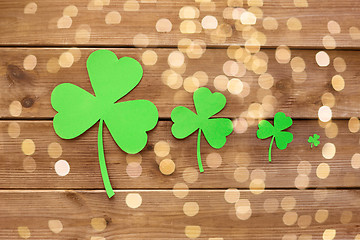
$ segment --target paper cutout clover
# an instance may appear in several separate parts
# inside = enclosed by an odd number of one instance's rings
[[[291,118],[286,116],[283,112],[279,112],[275,114],[274,119],[274,126],[268,121],[267,120],[263,120],[258,124],[257,137],[260,139],[265,139],[271,137],[272,137],[271,142],[269,148],[269,162],[271,162],[271,151],[274,140],[275,140],[276,144],[277,147],[281,150],[285,149],[290,142],[292,142],[293,138],[293,134],[289,132],[283,131],[284,130],[290,127],[293,123],[292,119]]]
[[[204,171],[201,159],[200,145],[201,133],[203,132],[206,139],[210,146],[217,149],[221,148],[225,145],[227,136],[230,135],[233,130],[232,120],[225,118],[210,118],[214,115],[221,111],[225,107],[226,99],[224,95],[217,92],[213,93],[207,88],[203,87],[196,90],[193,95],[194,104],[197,114],[185,107],[181,106],[174,108],[171,114],[171,118],[174,123],[171,129],[173,136],[178,139],[184,139],[193,133],[198,129],[197,152],[198,165],[200,172],[204,172]]]
[[[156,106],[151,102],[147,100],[137,100],[114,103],[129,93],[132,89],[136,87],[142,78],[143,72],[141,65],[134,59],[128,57],[118,58],[113,52],[106,50],[99,50],[90,54],[87,60],[87,68],[91,84],[94,90],[95,96],[73,84],[65,83],[58,85],[53,91],[51,97],[51,103],[54,109],[58,112],[54,117],[53,124],[56,134],[63,139],[72,139],[82,134],[100,120],[98,132],[98,154],[101,172],[104,184],[108,197],[111,198],[114,194],[109,178],[106,166],[103,145],[103,121],[105,123],[118,146],[126,153],[135,154],[142,150],[145,146],[147,142],[147,132],[155,127],[158,121],[158,112]]]
[[[311,143],[311,148],[313,148],[313,146],[317,147],[320,143],[319,139],[320,137],[319,135],[315,134],[314,135],[309,137],[308,142]]]

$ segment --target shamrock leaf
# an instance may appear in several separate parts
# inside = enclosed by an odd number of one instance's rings
[[[314,135],[309,137],[308,142],[311,143],[311,148],[313,148],[313,146],[317,147],[320,143],[319,139],[320,137],[319,135],[315,134]]]
[[[198,130],[197,151],[198,164],[200,172],[204,172],[201,160],[200,147],[201,132],[203,132],[206,140],[212,147],[218,149],[224,146],[226,142],[226,137],[233,131],[233,126],[230,119],[222,118],[209,118],[211,117],[219,112],[225,107],[226,99],[224,95],[217,92],[213,93],[207,88],[203,87],[196,90],[193,96],[194,103],[197,114],[185,107],[181,106],[174,108],[171,114],[171,118],[174,123],[171,129],[173,136],[178,139],[182,139],[187,137]]]
[[[293,122],[291,118],[286,116],[283,112],[279,112],[275,114],[274,119],[274,126],[269,122],[267,120],[263,120],[258,124],[257,137],[260,139],[265,139],[271,137],[272,137],[269,149],[269,162],[271,162],[271,151],[274,140],[275,140],[276,144],[277,147],[281,150],[285,149],[290,142],[292,142],[293,138],[293,134],[285,131],[283,131],[291,126]]]
[[[100,120],[98,135],[98,154],[101,172],[104,184],[108,197],[111,198],[114,194],[109,178],[106,166],[103,145],[103,123],[105,122],[112,136],[119,147],[124,151],[131,154],[137,153],[143,149],[147,142],[147,132],[155,127],[158,121],[158,112],[156,106],[148,100],[137,100],[114,103],[131,91],[140,82],[143,72],[141,65],[134,59],[128,57],[118,58],[113,52],[106,50],[99,50],[91,53],[87,61],[87,67],[89,76],[95,95],[95,96],[75,85],[68,83],[58,85],[53,91],[51,97],[51,102],[54,109],[58,112],[55,116],[53,122],[54,129],[57,135],[64,139],[72,139],[82,134]]]

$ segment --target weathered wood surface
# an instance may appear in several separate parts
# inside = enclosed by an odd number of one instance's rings
[[[134,46],[134,37],[140,33],[139,41],[148,46],[176,46],[178,41],[185,37],[204,40],[208,46],[220,46],[234,44],[244,44],[243,29],[240,19],[242,8],[256,13],[258,17],[254,28],[265,34],[265,47],[276,47],[283,44],[295,47],[323,48],[323,37],[330,34],[327,26],[329,21],[336,20],[340,26],[340,34],[337,27],[334,36],[338,47],[345,48],[359,48],[359,26],[356,20],[359,16],[360,5],[358,1],[345,0],[340,2],[336,0],[319,1],[313,0],[275,0],[253,1],[249,4],[245,1],[215,1],[211,4],[193,0],[177,1],[162,0],[154,1],[117,1],[103,0],[85,1],[75,0],[58,1],[49,0],[38,2],[36,8],[31,6],[26,7],[29,1],[21,0],[4,0],[0,2],[1,15],[0,13],[0,45],[67,46],[79,45],[92,46],[96,45],[105,46]],[[208,15],[216,17],[218,24],[216,30],[202,29],[202,19]],[[113,25],[106,24],[106,15],[112,11],[118,11],[121,16],[120,23]],[[165,23],[161,29],[156,27],[157,21],[162,18],[166,18],[172,23],[170,28]],[[75,5],[78,10],[66,11],[64,15],[70,15],[72,18],[60,19],[63,15],[63,10],[70,5]],[[264,20],[267,16],[275,19],[277,23],[271,23],[265,24],[269,30],[264,29]],[[186,14],[179,13],[183,6],[192,6],[194,10],[190,9]],[[294,17],[301,21],[300,25],[290,21],[290,30],[287,25],[289,19]],[[120,17],[113,17],[108,22],[118,22]],[[349,32],[351,27],[358,27],[352,32],[353,38]],[[185,20],[189,22],[185,27],[181,27]],[[186,32],[199,32],[192,34],[186,34]],[[170,31],[166,33],[156,31]]]
[[[30,239],[105,239],[109,240],[118,239],[187,239],[186,232],[191,238],[206,239],[314,239],[333,239],[326,236],[333,236],[337,239],[350,240],[355,238],[359,232],[360,214],[360,194],[358,190],[333,190],[281,191],[269,190],[259,195],[254,195],[248,191],[240,191],[240,199],[237,204],[225,202],[225,191],[219,190],[197,191],[189,191],[187,196],[182,199],[175,198],[173,191],[118,191],[114,198],[109,201],[104,191],[12,191],[2,190],[0,207],[1,215],[0,228],[0,237],[5,239],[17,239],[21,236],[30,236]],[[127,206],[127,202],[130,206],[137,206],[139,195],[142,201],[140,206],[134,209]],[[140,194],[135,197],[126,199],[129,193]],[[234,195],[229,199],[234,200],[239,199]]]
[[[328,51],[332,63],[327,67],[319,67],[316,62],[315,56],[318,51],[308,50],[291,50],[292,57],[301,57],[306,64],[305,73],[307,77],[303,83],[293,79],[293,71],[290,64],[279,64],[275,58],[275,50],[262,50],[262,55],[267,56],[267,68],[274,80],[273,86],[269,89],[260,88],[258,81],[259,75],[250,70],[246,71],[245,75],[238,78],[245,84],[240,95],[230,93],[226,88],[226,84],[223,92],[227,98],[227,105],[217,116],[238,117],[246,111],[252,111],[250,105],[253,103],[268,104],[261,107],[260,113],[253,113],[253,116],[272,117],[275,112],[282,111],[294,118],[317,118],[318,109],[324,104],[321,99],[324,93],[331,93],[335,100],[332,108],[333,118],[349,118],[353,116],[360,116],[360,97],[358,88],[359,82],[357,77],[360,64],[360,59],[356,51]],[[0,117],[5,118],[13,118],[9,109],[12,102],[19,101],[22,105],[18,118],[52,118],[56,113],[52,108],[50,102],[50,95],[56,85],[66,82],[71,82],[93,93],[86,69],[86,60],[90,53],[97,49],[80,49],[81,58],[68,68],[59,68],[57,73],[48,72],[48,60],[54,58],[57,62],[62,53],[66,52],[70,49],[10,48],[0,48],[1,56],[0,63]],[[168,56],[176,49],[152,49],[157,55],[157,61],[155,65],[151,66],[144,65],[142,59],[142,55],[146,49],[112,49],[119,57],[128,56],[133,57],[142,63],[144,70],[143,78],[137,87],[121,100],[146,99],[151,100],[158,108],[160,117],[169,118],[173,108],[180,105],[193,109],[192,93],[185,91],[189,82],[185,79],[192,76],[199,71],[205,72],[208,80],[206,85],[213,91],[219,91],[214,85],[214,79],[221,75],[225,75],[223,65],[230,60],[225,50],[221,49],[208,49],[200,59],[190,59],[185,57],[185,72],[177,76],[182,79],[176,89],[171,88],[167,83],[166,72],[171,69],[168,63]],[[344,78],[345,86],[343,90],[338,92],[332,87],[332,77],[339,74]],[[24,59],[29,55],[33,55],[38,59],[34,70],[25,70],[23,65]],[[334,58],[341,58],[345,60],[345,65],[340,65],[346,72],[338,73],[333,66]],[[228,76],[229,81],[235,76]],[[244,88],[247,83],[249,88]],[[270,100],[276,98],[275,102]],[[248,95],[243,95],[246,91]]]
[[[191,188],[226,188],[230,187],[245,188],[299,188],[334,187],[359,187],[360,178],[358,166],[360,162],[356,159],[352,160],[353,155],[360,152],[358,135],[349,132],[347,121],[342,120],[334,121],[338,132],[332,127],[325,133],[316,120],[297,120],[289,130],[294,134],[294,139],[285,150],[278,150],[274,144],[272,151],[272,163],[268,163],[268,150],[270,143],[270,139],[260,140],[256,138],[257,125],[249,126],[246,132],[241,134],[234,132],[228,137],[226,145],[220,150],[213,149],[207,143],[204,136],[201,140],[201,152],[205,173],[199,174],[196,155],[196,133],[183,140],[177,140],[171,134],[171,121],[160,121],[157,127],[149,133],[149,142],[140,154],[143,160],[131,160],[115,143],[105,127],[104,132],[105,156],[111,182],[114,188],[121,189],[147,188],[154,189],[170,189],[180,181],[185,183]],[[7,132],[10,123],[14,125],[14,121],[1,121],[0,126],[0,144],[1,148],[0,175],[0,188],[43,189],[104,189],[99,167],[97,151],[97,138],[98,124],[74,140],[62,140],[54,132],[51,121],[18,121],[20,134],[18,138],[10,138]],[[163,175],[159,168],[159,162],[167,158],[172,159],[175,164],[175,172],[169,176]],[[60,159],[66,160],[70,166],[70,173],[63,177],[57,176],[53,165]],[[311,148],[307,141],[309,136],[314,133],[319,134],[321,143],[318,147]],[[30,156],[34,161],[29,159],[24,153],[31,152],[32,145],[23,143],[24,139],[32,139],[36,151]],[[49,145],[54,142],[61,144],[61,150],[48,150]],[[335,148],[335,155],[331,156],[334,148],[324,147],[325,143],[333,143]],[[155,145],[161,141],[166,142],[165,147],[159,148]],[[130,165],[130,162],[141,162],[140,165]],[[332,137],[337,136],[331,139],[327,138],[328,133]],[[207,156],[213,152],[220,155],[213,155]],[[323,158],[327,155],[329,159]]]
[[[360,1],[272,0],[216,0],[212,1],[128,0],[49,1],[1,0],[0,5],[0,233],[0,239],[83,239],[98,240],[129,239],[206,239],[210,240],[239,239],[260,240],[264,239],[299,240],[323,239],[360,240],[360,166],[359,123],[354,118],[349,122],[350,117],[360,117],[359,72],[360,27],[358,23],[360,8]],[[126,155],[112,139],[106,127],[104,131],[105,156],[111,182],[117,194],[109,200],[104,190],[98,161],[97,144],[98,124],[75,140],[62,140],[54,132],[51,120],[56,113],[51,107],[50,95],[56,84],[71,82],[93,93],[86,69],[86,60],[90,53],[99,48],[107,48],[116,53],[118,57],[129,56],[138,60],[144,68],[144,77],[135,89],[121,100],[149,99],[158,107],[161,120],[155,129],[150,132],[147,146],[137,156]],[[226,145],[220,150],[212,149],[202,137],[201,150],[205,173],[199,174],[196,156],[196,133],[184,140],[176,140],[171,134],[170,113],[175,106],[183,105],[193,110],[192,92],[199,79],[202,85],[225,94],[228,104],[217,116],[232,117],[236,130],[228,137]],[[272,163],[268,163],[269,140],[256,139],[257,121],[262,118],[272,118],[279,110],[296,119],[289,131],[294,134],[294,141],[284,150],[272,149]],[[318,121],[318,109],[324,105],[331,107],[333,120],[327,124]],[[236,95],[237,87],[226,82],[214,84],[214,79],[225,74],[228,80],[239,78],[245,89]],[[245,26],[241,23],[242,10],[256,13],[256,25]],[[314,132],[320,135],[320,145],[312,149],[307,141]],[[275,83],[258,82],[259,74],[270,73]],[[330,60],[328,67],[318,67],[327,62],[325,53],[316,60],[316,53],[325,48]],[[171,165],[158,166],[165,158],[176,166],[171,176],[163,174],[172,171]],[[54,166],[60,160],[66,160],[71,171],[66,175],[66,165]],[[290,46],[291,57],[286,47],[276,50],[279,45]],[[204,28],[211,26],[218,27],[213,30]]]

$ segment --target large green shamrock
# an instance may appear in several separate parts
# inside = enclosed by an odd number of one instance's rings
[[[54,109],[58,112],[54,117],[53,124],[56,134],[64,139],[71,139],[76,137],[83,133],[100,120],[98,135],[98,154],[101,172],[104,184],[108,197],[111,198],[114,194],[109,178],[106,166],[103,145],[103,121],[106,124],[113,138],[119,147],[124,151],[131,154],[137,153],[143,149],[147,142],[147,135],[146,131],[153,129],[156,125],[158,121],[158,112],[156,107],[152,102],[145,100],[137,100],[115,103],[131,91],[140,82],[143,72],[141,65],[134,59],[128,57],[118,58],[113,52],[106,50],[99,50],[91,53],[87,60],[87,68],[91,84],[94,90],[95,96],[75,85],[68,83],[58,85],[53,91],[51,97],[51,102]]]
[[[271,162],[271,151],[274,139],[275,139],[276,143],[276,146],[281,150],[285,149],[290,142],[292,142],[293,138],[293,134],[289,132],[283,131],[291,126],[293,122],[291,118],[286,116],[283,112],[279,112],[275,114],[274,119],[274,126],[269,122],[266,120],[262,120],[258,125],[259,129],[257,131],[257,137],[261,139],[265,139],[271,137],[273,137],[272,138],[269,149],[269,162]]]
[[[220,93],[213,93],[207,88],[203,87],[196,90],[193,95],[194,104],[197,114],[185,107],[181,106],[174,108],[171,114],[171,118],[174,123],[172,126],[171,130],[174,137],[180,139],[186,138],[197,130],[199,130],[197,144],[197,154],[198,164],[200,172],[204,172],[201,160],[200,146],[201,132],[203,132],[208,143],[214,148],[218,149],[224,146],[226,142],[226,137],[232,132],[233,128],[232,122],[230,119],[222,118],[209,118],[211,117],[219,112],[225,107],[226,99],[224,95]]]

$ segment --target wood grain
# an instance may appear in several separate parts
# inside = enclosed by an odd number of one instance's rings
[[[346,71],[342,73],[336,72],[333,66],[325,67],[318,67],[315,58],[317,51],[307,50],[292,50],[292,56],[301,57],[306,64],[305,71],[308,79],[300,83],[292,79],[293,71],[289,64],[279,64],[275,59],[275,50],[262,50],[263,54],[268,57],[268,71],[274,78],[274,86],[267,90],[261,88],[258,83],[259,75],[247,69],[245,76],[239,78],[244,83],[248,83],[250,94],[244,97],[230,93],[227,89],[223,92],[227,99],[227,105],[218,116],[237,117],[252,109],[251,104],[256,103],[269,103],[269,99],[264,101],[264,96],[273,95],[276,99],[266,111],[261,111],[261,116],[271,118],[275,112],[282,111],[294,118],[317,118],[318,109],[322,106],[321,96],[326,92],[333,94],[335,101],[332,111],[333,118],[349,118],[353,116],[360,116],[360,107],[358,103],[360,99],[358,92],[359,82],[357,78],[360,61],[355,51],[329,51],[330,59],[341,58],[345,60]],[[81,58],[69,68],[62,68],[56,73],[48,73],[47,64],[50,58],[58,58],[70,49],[18,48],[2,48],[0,51],[2,55],[0,62],[0,117],[5,118],[13,118],[9,111],[9,107],[13,101],[19,101],[22,105],[21,113],[17,118],[52,118],[56,113],[52,108],[50,102],[50,94],[56,85],[66,82],[71,82],[93,93],[86,69],[86,60],[90,53],[97,49],[81,49]],[[133,57],[142,63],[144,71],[143,79],[135,89],[121,100],[147,99],[153,102],[158,108],[160,117],[169,118],[173,108],[180,105],[194,109],[193,105],[192,94],[184,90],[184,86],[180,83],[178,90],[169,87],[163,77],[164,72],[170,69],[168,62],[168,56],[175,49],[151,49],[156,52],[158,60],[156,64],[152,66],[143,65],[141,56],[146,49],[110,49],[120,57],[127,56]],[[217,49],[208,49],[200,59],[185,59],[186,71],[180,76],[183,80],[192,76],[198,71],[203,71],[208,77],[207,87],[214,91],[219,91],[214,86],[214,79],[220,75],[224,75],[223,64],[230,60],[225,50]],[[339,92],[335,91],[331,84],[332,77],[339,74],[345,79],[345,89]],[[34,55],[37,59],[37,65],[33,71],[24,70],[23,64],[24,58],[29,55]],[[234,77],[228,76],[229,81]]]
[[[338,239],[347,240],[360,238],[360,185],[359,165],[360,141],[358,133],[350,133],[348,126],[349,117],[360,117],[359,73],[360,61],[358,57],[360,33],[358,22],[360,7],[360,1],[272,0],[255,1],[249,0],[178,1],[166,0],[61,0],[26,1],[22,0],[0,0],[0,239],[81,239],[100,240],[131,239],[204,239],[213,240],[236,239],[260,240],[277,239],[285,240]],[[90,53],[100,48],[106,48],[115,52],[118,57],[129,56],[138,60],[144,68],[144,77],[135,89],[121,100],[148,99],[156,105],[161,119],[155,129],[149,133],[149,142],[137,156],[127,155],[115,144],[106,126],[104,130],[105,156],[110,179],[116,195],[109,200],[104,190],[98,161],[97,142],[97,124],[74,140],[62,140],[54,132],[51,120],[56,113],[51,107],[50,95],[56,85],[66,82],[74,83],[93,94],[86,68],[86,60]],[[174,107],[181,105],[194,110],[188,79],[199,73],[206,78],[203,85],[214,91],[220,91],[213,82],[216,77],[227,74],[228,81],[236,76],[249,90],[248,94],[232,94],[230,85],[221,90],[227,99],[227,105],[216,117],[229,117],[234,120],[235,130],[227,139],[226,145],[220,150],[212,149],[202,136],[201,151],[205,172],[199,174],[196,156],[196,133],[183,140],[176,140],[171,134],[170,114]],[[296,120],[290,130],[294,135],[294,139],[285,150],[272,149],[272,163],[267,162],[270,139],[260,140],[256,138],[258,118],[272,118],[279,110]],[[235,59],[230,49],[240,48],[260,52],[254,55],[265,62],[261,67],[274,78],[274,84],[267,91],[258,83],[259,66],[254,67],[256,57]],[[240,24],[240,13],[247,10],[258,13],[256,24],[251,27]],[[330,105],[333,120],[328,124],[318,122],[318,110],[323,105]],[[291,63],[279,64],[276,55],[287,56],[286,52],[276,54],[276,47],[283,45],[291,47]],[[315,57],[320,50],[325,49],[330,58],[330,66],[320,68]],[[216,30],[203,29],[202,22],[205,16],[214,16],[218,22]],[[175,171],[168,177],[158,165],[165,159],[175,164]],[[66,160],[70,166],[70,173],[60,177],[55,162]],[[166,74],[171,70],[181,81],[177,88],[168,86]],[[307,139],[315,133],[320,135],[320,146],[311,149]],[[332,77],[340,74],[346,84],[342,91],[341,82],[333,88]],[[230,60],[245,73],[229,74],[233,69]],[[167,24],[160,27],[168,33],[159,32],[158,19],[167,19]],[[193,44],[185,50],[183,44],[186,37]],[[180,63],[183,56],[185,61],[179,69],[173,66]],[[325,92],[335,100],[324,99]],[[108,21],[121,23],[109,26]],[[172,52],[179,54],[170,60]],[[183,33],[195,29],[196,33]],[[299,80],[295,75],[307,78]]]
[[[324,232],[328,229],[336,230],[336,239],[354,239],[359,232],[360,210],[360,194],[358,190],[325,190],[319,191],[313,190],[303,191],[269,190],[260,195],[254,195],[248,191],[240,191],[240,201],[249,202],[250,206],[237,208],[240,213],[245,210],[251,208],[251,216],[246,220],[241,220],[236,217],[235,204],[227,203],[224,199],[224,191],[219,190],[197,191],[190,191],[184,199],[178,199],[174,196],[172,191],[160,191],[156,190],[146,191],[118,191],[114,198],[108,200],[104,191],[12,191],[2,190],[0,210],[2,214],[0,237],[8,239],[19,239],[17,227],[27,227],[30,231],[31,239],[89,239],[97,237],[103,237],[109,240],[118,239],[170,239],[187,239],[185,232],[186,226],[197,226],[199,230],[191,232],[200,239],[292,239],[297,237],[308,239],[322,239]],[[129,208],[126,203],[126,197],[128,193],[138,193],[143,200],[141,206],[135,209]],[[200,209],[194,217],[184,215],[183,207],[186,202],[196,202]],[[60,220],[63,228],[61,232],[56,234],[51,231],[48,226],[48,220]],[[264,201],[274,202],[266,209],[272,209],[272,213],[265,213],[264,208]],[[328,217],[324,214],[317,214],[317,210],[328,211]],[[102,218],[104,222],[93,220],[94,229],[91,224],[93,218]],[[197,211],[188,211],[195,214]],[[319,219],[324,221],[319,224]]]
[[[187,37],[194,39],[203,39],[208,46],[225,46],[233,44],[245,44],[240,20],[233,20],[231,12],[233,7],[242,7],[247,10],[251,7],[244,1],[237,1],[245,4],[230,4],[236,1],[229,1],[230,8],[226,1],[215,0],[211,11],[206,10],[200,3],[189,0],[179,1],[160,0],[151,2],[147,1],[139,1],[131,6],[136,11],[125,11],[126,1],[109,1],[109,5],[99,6],[93,10],[88,10],[91,1],[70,0],[62,1],[52,1],[48,0],[38,3],[36,14],[24,14],[24,9],[29,2],[24,0],[5,0],[0,3],[1,15],[0,44],[4,46],[9,45],[24,46],[28,45],[37,46],[71,46],[75,45],[92,46],[134,46],[134,36],[140,33],[144,35],[139,39],[147,41],[148,46],[177,46],[178,40]],[[343,1],[331,0],[325,1],[320,4],[316,0],[298,1],[308,3],[308,7],[295,7],[294,2],[286,0],[264,0],[263,6],[257,7],[263,16],[259,16],[254,27],[259,31],[264,33],[266,37],[265,47],[276,47],[282,44],[302,48],[323,48],[322,38],[329,34],[327,27],[328,21],[335,20],[339,23],[341,31],[333,36],[339,48],[359,48],[359,41],[351,38],[349,32],[350,27],[358,27],[356,20],[359,16],[360,4],[356,1],[347,0]],[[194,20],[198,26],[200,33],[185,34],[180,31],[180,26],[184,19],[179,18],[179,10],[185,6],[192,6],[197,8]],[[63,9],[70,5],[75,5],[78,10],[77,16],[73,17],[70,24],[60,24],[60,26],[69,28],[58,28],[57,24],[63,13]],[[201,29],[201,20],[208,15],[215,16],[219,22],[218,29],[214,30]],[[157,21],[162,18],[166,18],[171,21],[172,27],[170,33],[159,33],[156,28]],[[121,16],[121,23],[114,25],[106,25],[105,20],[106,14],[111,11],[118,11]],[[263,28],[263,20],[267,17],[272,17],[276,19],[278,26],[276,30],[267,30]],[[75,41],[76,32],[85,25],[91,35],[89,39]],[[298,18],[301,22],[301,30],[297,31],[288,30],[287,21],[293,17]],[[355,32],[355,39],[358,38],[359,32]],[[227,13],[223,13],[226,8],[230,9]],[[229,17],[231,19],[224,19],[224,15]],[[210,36],[216,31],[215,37]]]
[[[313,120],[300,120],[294,122],[293,126],[288,130],[294,134],[294,139],[285,150],[278,150],[274,144],[272,151],[272,163],[268,163],[268,150],[270,143],[270,139],[260,140],[256,138],[257,125],[251,125],[244,134],[233,133],[228,137],[226,145],[221,150],[215,150],[208,145],[204,137],[201,140],[201,152],[205,173],[199,174],[196,155],[196,145],[197,133],[183,140],[177,140],[171,134],[171,122],[165,121],[160,121],[157,127],[149,133],[149,141],[146,147],[140,153],[142,158],[140,166],[128,165],[129,161],[128,157],[116,144],[111,138],[108,130],[104,128],[105,157],[112,186],[117,189],[149,188],[154,189],[171,189],[176,183],[184,182],[191,188],[227,188],[232,187],[260,189],[263,181],[265,188],[359,187],[360,180],[359,169],[353,169],[351,160],[354,154],[360,152],[358,134],[350,133],[347,127],[347,121],[339,120],[333,122],[339,130],[335,138],[329,139],[317,122]],[[0,126],[0,158],[0,188],[43,189],[104,189],[99,167],[97,151],[97,124],[78,138],[71,140],[62,140],[54,132],[51,121],[19,121],[20,133],[19,138],[10,138],[7,132],[10,124],[15,122],[1,121]],[[163,175],[159,169],[158,163],[165,158],[171,158],[175,164],[175,172],[169,176]],[[65,159],[70,165],[70,173],[64,177],[57,176],[53,165],[60,159]],[[25,139],[31,139],[35,146],[35,153],[30,156],[34,161],[28,159],[24,153],[22,144]],[[48,146],[55,141],[61,145],[62,152],[54,158],[49,155]],[[328,159],[323,158],[323,154],[328,155],[324,147],[325,143],[331,143],[335,145],[335,157]],[[314,133],[319,134],[321,143],[318,147],[311,149],[307,139]],[[163,141],[170,147],[170,151],[153,149],[159,141]],[[211,163],[209,157],[211,153],[216,153],[215,159]],[[334,136],[334,130],[330,130],[330,134]]]

